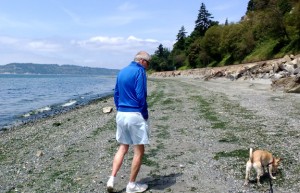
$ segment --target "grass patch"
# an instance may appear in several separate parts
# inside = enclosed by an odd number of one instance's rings
[[[160,151],[165,148],[163,144],[161,143],[157,145],[155,149],[150,149],[148,155],[152,157],[155,157],[159,151]]]
[[[231,115],[240,117],[244,119],[248,119],[251,120],[256,118],[254,114],[249,110],[243,107],[238,104],[234,104],[234,103],[228,101],[224,101],[223,103],[223,107],[225,111],[231,114]],[[233,110],[234,108],[234,112]]]
[[[151,81],[156,83],[157,85],[157,89],[152,92],[151,95],[147,96],[147,100],[148,108],[154,107],[153,106],[154,104],[159,101],[163,101],[162,100],[164,96],[164,92],[163,91],[165,87],[166,86],[162,84],[159,80],[155,80],[151,79]]]
[[[0,155],[0,162],[2,162],[6,160],[6,156],[4,155]]]
[[[61,170],[56,170],[58,171],[53,171],[49,177],[49,179],[51,182],[55,182],[55,181],[59,180],[61,181],[61,185],[62,187],[66,187],[68,189],[67,187],[71,187],[73,188],[77,186],[77,183],[74,181],[73,176],[75,174],[75,170],[69,170],[65,171]]]
[[[158,101],[162,100],[163,96],[163,91],[161,90],[157,90],[159,91],[153,91],[151,95],[147,97],[147,99],[148,107],[150,108]]]
[[[186,128],[182,128],[178,130],[182,135],[187,135],[188,133]]]
[[[223,158],[226,157],[232,157],[243,158],[247,159],[249,156],[249,150],[247,149],[238,149],[240,150],[236,150],[229,152],[224,152],[224,151],[216,153],[216,155],[214,157],[215,160],[219,160],[222,156]]]
[[[76,148],[72,146],[68,148],[65,152],[64,156],[65,158],[68,157],[74,153],[77,154],[81,153],[88,152],[88,150],[81,150]]]
[[[113,156],[116,152],[119,145],[117,141],[115,140],[111,140],[109,144],[110,144],[110,146],[106,148],[106,152]]]
[[[198,102],[200,106],[199,108],[200,112],[203,117],[204,118],[210,122],[213,129],[224,129],[227,127],[227,123],[223,121],[219,120],[219,118],[217,118],[221,115],[217,115],[213,110],[213,108],[210,103],[200,96],[196,96],[192,97]]]
[[[170,117],[168,116],[162,116],[157,120],[161,120],[165,121],[169,120]]]
[[[168,105],[178,103],[182,103],[182,100],[178,99],[177,99],[168,98],[162,101],[162,105]]]
[[[159,168],[159,164],[155,161],[151,160],[151,158],[153,159],[157,154],[157,153],[163,149],[164,149],[164,145],[161,143],[157,145],[155,149],[150,149],[149,152],[144,154],[142,161],[143,164],[151,167],[155,167],[157,169]]]
[[[223,129],[227,128],[227,126],[226,122],[224,122],[216,120],[212,125],[212,128],[215,129]]]
[[[63,124],[60,122],[54,122],[52,125],[55,127],[58,127]]]
[[[167,105],[175,103],[174,102],[174,100],[173,100],[169,98],[162,101],[163,106],[164,105]]]
[[[167,155],[166,159],[169,160],[174,160],[175,158],[180,156],[184,154],[183,152],[179,152],[178,154],[168,155]]]
[[[157,125],[158,131],[159,131],[157,135],[157,138],[161,138],[166,139],[170,138],[170,134],[168,130],[169,128],[169,126]]]
[[[218,141],[221,142],[228,143],[237,142],[239,139],[237,136],[232,133],[227,133]]]
[[[99,135],[104,131],[113,130],[116,128],[116,123],[114,118],[113,118],[106,123],[106,124],[101,127],[99,127],[95,130],[93,131],[91,135],[93,135],[90,137],[94,138]]]
[[[2,162],[6,160],[6,158],[7,158],[5,153],[1,150],[0,153],[0,162]]]
[[[159,168],[159,164],[155,161],[151,160],[152,159],[149,159],[153,157],[149,156],[149,154],[144,154],[143,158],[142,159],[142,163],[147,166],[152,167]]]

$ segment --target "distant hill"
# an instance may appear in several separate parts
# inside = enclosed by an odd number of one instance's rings
[[[9,63],[11,64],[4,65],[0,65],[0,74],[77,74],[98,75],[115,75],[120,71],[116,69],[99,68],[85,67],[84,67],[73,65],[66,65],[48,64],[44,64],[22,63]]]

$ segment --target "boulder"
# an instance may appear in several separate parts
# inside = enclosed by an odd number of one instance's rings
[[[295,76],[296,77],[288,77],[282,78],[275,80],[273,80],[271,86],[273,90],[282,90],[287,93],[300,93],[300,75],[299,77]]]

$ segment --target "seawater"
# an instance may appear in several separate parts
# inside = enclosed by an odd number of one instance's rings
[[[26,122],[70,110],[71,109],[79,105],[84,105],[94,100],[113,94],[116,78],[115,76],[77,75],[27,75],[5,74],[0,74],[0,130],[6,128]]]

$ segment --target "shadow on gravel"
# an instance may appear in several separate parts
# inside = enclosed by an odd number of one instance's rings
[[[260,178],[260,183],[263,184],[269,184],[272,180],[269,175],[268,173],[264,173]],[[256,178],[251,180],[249,180],[249,184],[257,184],[257,182]],[[276,176],[276,174],[274,174],[272,175]]]
[[[151,177],[144,178],[140,180],[141,183],[145,183],[149,186],[146,192],[150,190],[164,190],[171,187],[172,185],[176,184],[176,178],[182,175],[182,173],[178,173],[176,174],[171,174],[162,176],[158,175]],[[126,188],[123,189],[115,193],[122,193],[126,192]]]
[[[149,187],[149,189],[154,190],[164,190],[170,187],[175,184],[176,184],[176,178],[182,175],[182,173],[173,174],[175,173],[163,176],[157,175],[153,177],[148,177],[150,178],[143,179],[143,182],[148,183]]]
[[[273,193],[273,182],[268,173],[264,173],[260,178],[260,183],[263,185],[259,186],[257,184],[257,180],[255,179],[249,180],[249,184],[252,184],[252,188],[256,189],[256,190],[268,193]],[[250,188],[251,190],[251,187],[247,186],[249,190]]]

